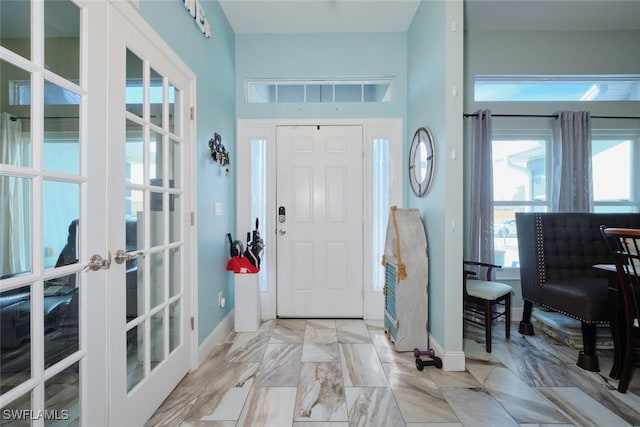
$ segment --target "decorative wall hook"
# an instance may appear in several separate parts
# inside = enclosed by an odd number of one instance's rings
[[[226,149],[224,145],[222,144],[221,137],[218,133],[214,133],[214,137],[209,140],[209,149],[210,147],[212,161],[217,162],[220,166],[224,166],[226,175],[229,176],[230,172],[228,165],[230,164],[230,159],[229,154]]]

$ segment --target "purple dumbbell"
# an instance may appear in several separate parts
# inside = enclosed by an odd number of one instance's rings
[[[417,349],[419,348],[414,348],[413,352],[415,358],[419,358],[421,356],[426,356],[432,358],[435,356],[435,352],[433,349],[421,350]]]

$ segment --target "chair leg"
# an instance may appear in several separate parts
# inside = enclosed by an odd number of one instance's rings
[[[631,374],[633,369],[634,349],[635,346],[633,330],[634,326],[634,317],[628,307],[625,307],[626,314],[623,321],[624,336],[620,336],[620,345],[622,353],[621,358],[621,365],[619,369],[619,376],[618,391],[621,393],[626,393],[631,378]]]
[[[490,354],[492,349],[491,346],[491,326],[492,322],[491,315],[491,301],[485,300],[484,316],[485,318],[485,330],[486,352]]]
[[[505,334],[506,339],[510,339],[510,335],[511,313],[511,297],[510,293],[506,295],[505,302],[505,312],[506,310],[505,318],[506,326],[505,324],[506,329]]]
[[[618,391],[621,393],[626,393],[630,382],[633,367],[634,349],[634,342],[631,331],[629,332],[626,337],[623,338],[625,341],[624,347],[625,346],[623,358],[622,365],[620,369],[620,374],[618,386]],[[627,325],[627,327],[632,328],[634,325]]]

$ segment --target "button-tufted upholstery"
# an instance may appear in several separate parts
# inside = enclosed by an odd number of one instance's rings
[[[533,335],[533,330],[530,320],[533,303],[565,314],[582,322],[583,341],[584,347],[577,364],[585,369],[599,371],[595,347],[595,325],[599,323],[608,323],[610,319],[608,296],[608,278],[604,271],[593,268],[594,264],[609,264],[613,263],[605,242],[600,232],[600,226],[628,228],[640,228],[640,213],[516,213],[516,220],[520,263],[521,289],[525,304],[523,316],[519,331],[524,334]]]

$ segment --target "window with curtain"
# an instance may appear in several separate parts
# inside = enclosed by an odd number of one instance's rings
[[[492,142],[493,158],[493,174],[494,250],[496,263],[508,269],[519,267],[518,246],[515,219],[515,212],[542,212],[549,211],[550,190],[551,132],[539,131],[535,132],[515,130],[511,131],[495,131]],[[593,130],[592,135],[592,168],[594,212],[640,212],[640,171],[634,165],[640,164],[640,133]]]

